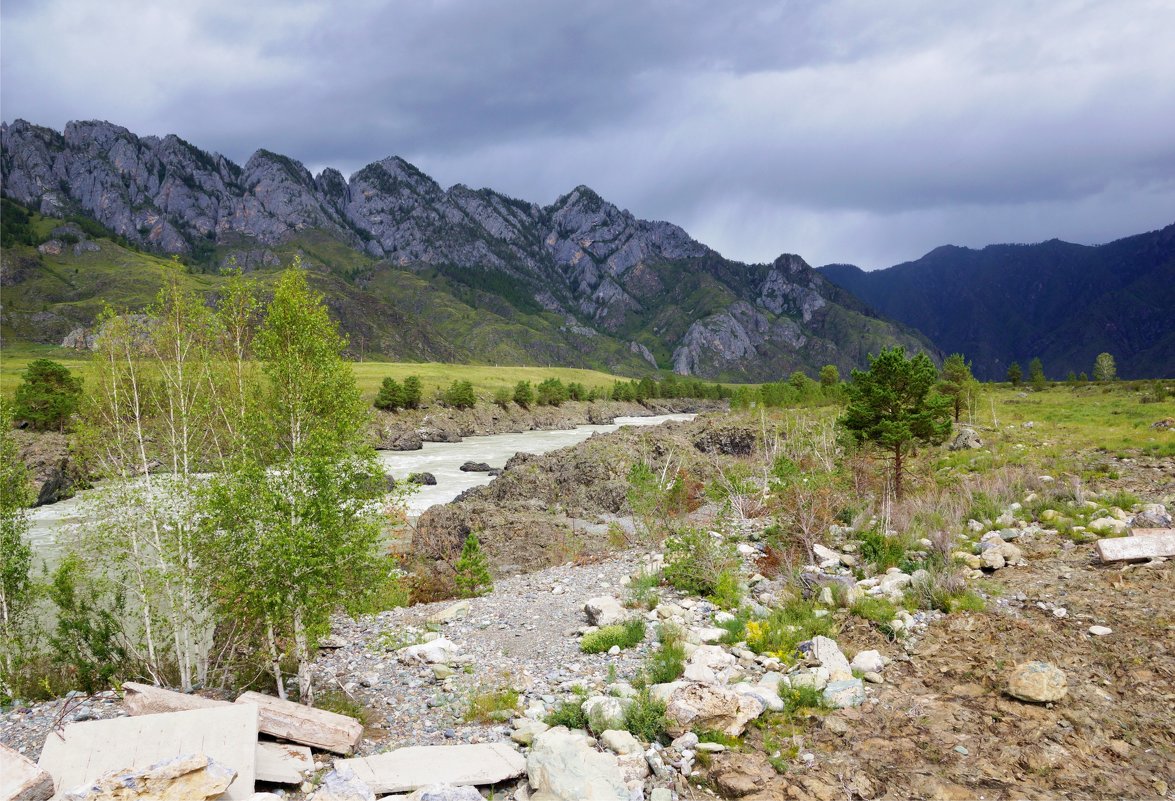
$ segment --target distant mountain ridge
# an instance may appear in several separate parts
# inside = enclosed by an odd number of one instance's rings
[[[884,319],[795,256],[785,254],[770,264],[749,265],[727,260],[670,223],[639,220],[581,185],[546,207],[458,184],[447,190],[405,160],[393,156],[360,169],[349,178],[330,168],[315,176],[296,160],[260,149],[242,167],[175,137],[141,137],[107,122],[70,122],[61,133],[20,120],[0,127],[2,195],[50,217],[84,213],[135,245],[160,254],[180,254],[211,274],[230,264],[257,271],[273,270],[296,252],[319,274],[337,314],[362,349],[391,358],[435,358],[590,366],[631,373],[663,369],[714,379],[772,381],[800,368],[812,374],[823,364],[836,364],[843,372],[866,363],[868,354],[893,343],[937,353],[920,334]],[[57,304],[34,314],[19,291],[4,308],[5,326],[26,335],[78,322],[77,289],[49,290],[46,285],[26,294],[29,304],[48,299]],[[50,257],[25,253],[21,275],[45,278],[36,268]],[[403,326],[419,327],[422,336],[404,336]]]
[[[883,314],[925,333],[944,353],[961,352],[973,361],[977,377],[1002,380],[1010,363],[1017,360],[1026,371],[1029,359],[1040,357],[1048,378],[1063,379],[1069,371],[1091,373],[1095,356],[1104,351],[1114,355],[1121,378],[1175,377],[1175,225],[1092,247],[1055,240],[1030,245],[993,245],[977,250],[953,246],[939,247],[917,260],[869,273],[851,265],[826,265],[817,270]]]

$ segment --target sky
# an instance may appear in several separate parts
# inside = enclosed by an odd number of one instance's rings
[[[871,270],[916,258],[937,246],[1066,240],[1091,245],[1175,223],[1175,3],[1170,0],[814,0],[775,2],[664,0],[332,0],[5,0],[0,8],[0,115],[61,129],[68,120],[105,119],[143,135],[172,133],[242,164],[259,147],[284,153],[316,172],[330,165],[348,174],[373,161],[399,154],[446,186],[461,182],[547,205],[581,183],[640,218],[669,220],[728,257],[755,263],[796,252],[813,265],[849,261]]]

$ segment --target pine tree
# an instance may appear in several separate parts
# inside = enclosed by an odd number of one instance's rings
[[[36,430],[64,430],[67,420],[77,411],[82,393],[82,381],[73,375],[68,368],[61,364],[47,359],[36,359],[28,364],[23,374],[22,382],[15,391],[13,414],[16,419],[26,421]]]
[[[961,411],[968,408],[970,395],[976,383],[971,371],[971,363],[966,361],[962,354],[956,353],[948,356],[943,365],[942,372],[942,379],[938,387],[939,391],[950,398],[952,402],[954,421],[959,422]]]
[[[381,387],[373,403],[375,408],[387,411],[393,411],[406,406],[405,391],[395,379],[390,377],[385,377],[381,383]]]
[[[405,378],[402,389],[403,407],[409,409],[415,409],[420,407],[422,396],[422,387],[420,378],[414,375],[410,375]]]
[[[849,405],[840,421],[859,442],[876,444],[891,454],[895,494],[899,500],[903,494],[903,460],[914,443],[939,444],[949,435],[951,428],[950,414],[951,400],[934,390],[938,375],[933,363],[924,352],[908,359],[900,346],[870,357],[870,370],[852,372],[852,381],[848,386]]]
[[[1043,391],[1046,387],[1046,379],[1043,370],[1042,362],[1039,357],[1035,357],[1030,361],[1029,368],[1029,381],[1034,391]]]
[[[1013,387],[1018,387],[1023,379],[1023,372],[1018,362],[1014,362],[1009,365],[1006,376]]]
[[[476,532],[471,532],[464,541],[460,557],[455,568],[455,583],[460,597],[475,597],[492,591],[493,586],[489,568],[488,560],[482,551]]]
[[[534,392],[529,381],[519,381],[515,386],[513,393],[513,401],[523,408],[528,408],[534,401]]]

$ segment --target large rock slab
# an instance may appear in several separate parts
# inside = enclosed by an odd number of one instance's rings
[[[830,680],[834,681],[852,679],[851,665],[835,641],[827,637],[819,635],[812,639],[812,656],[817,660],[828,670]]]
[[[52,777],[26,757],[0,743],[0,801],[46,801],[54,795],[54,786]]]
[[[224,795],[226,799],[247,799],[253,793],[258,725],[257,706],[232,704],[221,707],[76,723],[65,727],[60,736],[48,736],[38,764],[51,775],[59,792],[92,783],[111,771],[140,771],[180,755],[201,754],[234,771],[237,776]]]
[[[526,767],[531,788],[544,798],[553,801],[581,801],[586,798],[598,801],[627,801],[629,795],[617,758],[611,755],[599,752],[592,748],[582,736],[574,734],[563,727],[555,727],[537,736],[526,759]]]
[[[1016,699],[1038,703],[1045,703],[1058,700],[1067,694],[1067,680],[1063,671],[1048,662],[1032,661],[1017,665],[1008,679],[1007,693]]]
[[[352,717],[254,692],[245,692],[236,699],[236,705],[255,705],[259,711],[259,727],[262,732],[321,750],[325,750],[344,755],[349,755],[362,735],[363,725]]]
[[[235,780],[237,774],[232,768],[222,765],[202,754],[184,754],[167,759],[140,770],[118,770],[110,772],[92,782],[67,791],[61,796],[64,801],[130,801],[137,798],[146,801],[209,801],[220,798]],[[126,758],[131,760],[132,754],[128,753]]]
[[[313,770],[314,766],[312,753],[309,747],[287,743],[267,742],[258,742],[256,748],[255,777],[257,781],[281,784],[299,784],[303,781],[305,772]]]
[[[528,769],[526,759],[511,747],[503,743],[408,747],[368,757],[337,760],[336,766],[344,765],[353,770],[356,776],[376,793],[392,793],[410,791],[426,786],[445,783],[456,786],[494,784],[520,776]]]

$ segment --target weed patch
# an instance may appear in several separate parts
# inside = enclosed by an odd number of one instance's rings
[[[644,619],[634,618],[622,624],[606,626],[583,636],[580,643],[581,652],[591,654],[607,652],[614,646],[618,646],[622,649],[633,647],[643,641],[646,629]]]

